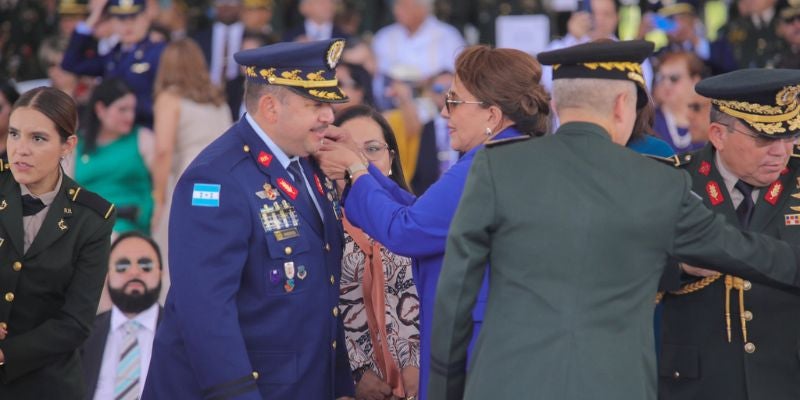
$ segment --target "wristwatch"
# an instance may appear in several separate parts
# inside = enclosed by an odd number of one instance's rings
[[[364,163],[358,162],[349,166],[345,169],[346,175],[347,173],[346,179],[348,184],[352,184],[354,176],[359,172],[366,171],[368,167]]]

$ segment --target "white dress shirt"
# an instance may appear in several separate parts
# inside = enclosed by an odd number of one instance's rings
[[[715,156],[715,164],[719,170],[720,174],[723,179],[727,192],[730,196],[734,209],[738,208],[738,207],[744,199],[744,195],[739,190],[735,188],[735,185],[738,181],[740,179],[727,169],[718,152]],[[752,190],[751,194],[754,204],[757,204],[760,191],[757,187]]]
[[[130,320],[114,305],[111,311],[111,317],[109,331],[104,352],[96,389],[94,396],[94,400],[108,400],[114,398],[114,394],[117,365],[119,361],[119,353],[126,333],[123,325]],[[137,333],[137,338],[141,356],[141,370],[139,387],[140,393],[144,389],[146,376],[148,372],[156,329],[159,311],[159,304],[157,303],[133,318],[142,326]]]
[[[332,22],[322,23],[324,24],[318,24],[313,21],[306,19],[304,23],[305,33],[306,37],[310,40],[328,40],[332,38],[333,26],[334,26]]]
[[[215,85],[219,85],[222,74],[223,64],[225,67],[225,76],[227,80],[235,79],[239,73],[239,69],[238,65],[235,61],[233,55],[241,49],[241,44],[244,31],[244,25],[240,22],[227,25],[216,21],[213,25],[211,63],[209,67],[211,80]]]

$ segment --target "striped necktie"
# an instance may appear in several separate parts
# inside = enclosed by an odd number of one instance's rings
[[[124,335],[119,360],[116,371],[116,375],[114,395],[114,400],[135,400],[139,398],[140,392],[141,355],[137,337],[137,333],[141,326],[136,320],[130,320],[123,325]]]

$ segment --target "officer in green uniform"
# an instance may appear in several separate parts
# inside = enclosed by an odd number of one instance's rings
[[[797,248],[763,235],[745,235],[706,208],[692,191],[689,175],[624,148],[634,125],[637,104],[642,107],[647,100],[640,64],[652,51],[653,43],[642,41],[586,44],[539,54],[539,61],[554,67],[553,101],[562,125],[554,135],[491,145],[476,155],[450,232],[434,310],[431,377],[428,394],[431,399],[465,399],[654,400],[656,396],[656,366],[653,327],[654,296],[669,256],[742,276],[799,285]],[[471,314],[487,261],[491,267],[489,295],[482,329],[466,376],[464,367],[472,323]]]
[[[800,290],[782,285],[767,285],[726,274],[684,266],[682,284],[664,296],[662,352],[659,362],[659,390],[661,399],[800,400],[800,364],[798,349],[800,341]],[[791,156],[800,130],[800,71],[783,69],[749,69],[736,71],[701,81],[696,87],[697,93],[712,99],[708,145],[694,154],[680,156],[678,165],[692,176],[692,190],[701,196],[706,207],[732,224],[746,230],[764,233],[795,245],[800,244],[800,159]],[[769,259],[760,263],[763,268],[770,268]]]
[[[114,221],[114,207],[99,196],[81,188],[61,170],[59,159],[74,150],[77,115],[74,101],[66,94],[56,88],[40,87],[24,93],[16,102],[10,117],[8,145],[8,162],[0,163],[0,399],[82,399],[85,395],[79,352],[79,348],[89,335],[106,275],[111,231]]]
[[[727,41],[730,45],[739,68],[774,67],[777,55],[784,49],[784,41],[778,36],[777,29],[779,19],[777,15],[776,0],[769,0],[760,2],[756,2],[761,8],[750,10],[750,14],[741,16],[731,20],[721,28],[719,36]]]

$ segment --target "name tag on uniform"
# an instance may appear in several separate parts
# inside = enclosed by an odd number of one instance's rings
[[[220,203],[220,197],[221,185],[217,184],[206,184],[196,183],[193,188],[191,206],[212,207],[219,207]]]

